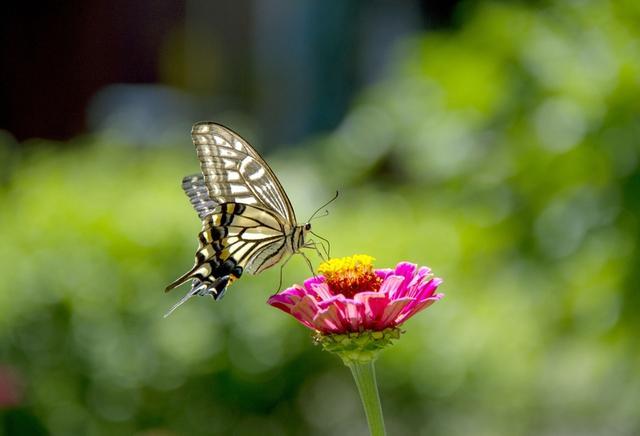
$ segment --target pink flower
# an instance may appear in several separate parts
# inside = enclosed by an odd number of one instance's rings
[[[19,406],[22,402],[24,394],[23,389],[23,382],[19,375],[12,367],[6,366],[0,366],[0,409]]]
[[[433,277],[428,267],[417,267],[414,263],[400,262],[395,269],[373,269],[371,256],[356,255],[350,257],[329,260],[320,265],[319,271],[321,275],[307,279],[303,286],[295,285],[269,298],[267,303],[292,315],[302,324],[323,334],[339,334],[351,332],[380,331],[398,326],[417,313],[426,308],[445,295],[435,292],[443,280]]]

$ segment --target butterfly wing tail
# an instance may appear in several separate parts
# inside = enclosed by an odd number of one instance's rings
[[[171,307],[168,312],[164,315],[164,319],[170,315],[179,307],[188,300],[194,296],[199,294],[199,293],[201,289],[200,287],[193,286],[192,289],[187,292],[187,294]]]
[[[170,284],[165,288],[165,292],[168,292],[175,288],[176,288],[187,282],[187,281],[196,277],[193,276],[196,271],[198,267],[198,265],[197,265]]]
[[[224,295],[228,285],[233,281],[231,276],[228,275],[223,277],[217,278],[212,284],[203,283],[195,277],[191,288],[184,297],[174,304],[164,316],[166,318],[189,299],[196,295],[202,295],[200,296],[211,295],[216,300],[221,299]],[[193,277],[186,276],[188,273],[170,285],[169,284],[168,290],[173,289],[170,287],[177,283],[174,287],[178,286]],[[180,282],[186,275],[185,279]]]

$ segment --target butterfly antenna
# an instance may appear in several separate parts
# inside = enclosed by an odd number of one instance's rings
[[[324,213],[322,215],[318,215],[313,218],[313,219],[317,219],[325,217],[329,215],[329,211],[325,209]]]
[[[337,199],[339,195],[339,191],[336,191],[335,196],[323,205],[318,208],[312,215],[307,222],[310,222],[316,215],[318,213],[327,206]]]

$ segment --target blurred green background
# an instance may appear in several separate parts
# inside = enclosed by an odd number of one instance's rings
[[[640,435],[640,252],[638,221],[640,214],[640,3],[631,0],[609,1],[464,2],[441,8],[421,2],[305,2],[187,2],[168,24],[152,14],[147,21],[118,22],[133,41],[144,37],[146,28],[170,28],[154,50],[153,75],[97,89],[80,112],[64,109],[75,100],[71,83],[63,82],[42,98],[61,111],[19,111],[32,100],[16,98],[4,113],[0,135],[0,435],[292,435],[366,435],[364,415],[347,368],[312,344],[309,330],[264,303],[278,285],[278,268],[236,282],[222,301],[194,298],[165,320],[162,316],[186,289],[163,294],[164,286],[191,266],[200,224],[179,186],[181,177],[199,169],[189,136],[189,124],[203,118],[225,123],[250,139],[266,156],[288,191],[301,221],[339,189],[341,194],[328,217],[314,222],[315,230],[332,241],[333,255],[371,254],[383,268],[405,259],[431,267],[444,281],[445,299],[405,324],[406,335],[377,361],[379,382],[389,435]],[[302,282],[309,272],[298,255],[285,268],[284,283]],[[91,68],[73,62],[60,50],[66,68]]]

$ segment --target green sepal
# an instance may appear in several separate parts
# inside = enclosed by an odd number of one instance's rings
[[[393,341],[399,338],[402,332],[399,328],[393,327],[378,331],[367,330],[360,332],[351,332],[343,334],[325,334],[318,332],[314,335],[314,341],[322,346],[324,350],[334,353],[341,357],[345,365],[349,366],[353,363],[363,364],[374,361],[382,350],[393,343]]]

